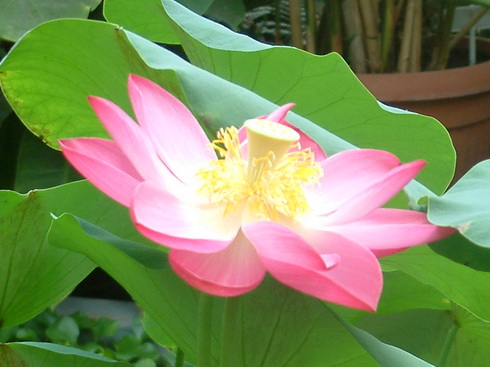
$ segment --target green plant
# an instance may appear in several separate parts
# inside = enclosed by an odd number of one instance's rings
[[[121,329],[117,320],[106,318],[93,319],[81,311],[70,315],[61,315],[54,310],[48,309],[36,317],[21,325],[14,327],[0,330],[0,343],[30,341],[56,343],[64,346],[73,347],[104,356],[119,361],[127,361],[138,367],[162,367],[173,366],[175,357],[171,351],[163,348],[151,340],[144,330],[139,317],[134,318],[131,329]]]

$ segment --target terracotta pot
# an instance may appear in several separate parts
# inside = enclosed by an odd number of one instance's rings
[[[437,71],[400,74],[359,74],[358,77],[377,99],[389,105],[435,117],[447,128],[451,136],[458,156],[457,161],[455,179],[459,178],[470,168],[479,161],[490,158],[490,60],[477,65]],[[479,50],[487,53],[490,59],[490,40],[479,40]]]

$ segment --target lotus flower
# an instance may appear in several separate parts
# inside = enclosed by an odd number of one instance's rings
[[[113,139],[87,138],[66,139],[59,142],[65,156],[77,170],[105,194],[128,208],[135,225],[144,236],[170,249],[169,261],[175,272],[193,287],[213,295],[228,297],[249,292],[259,285],[267,272],[285,285],[320,299],[359,309],[375,311],[382,289],[382,274],[377,257],[393,254],[412,246],[439,239],[452,233],[451,229],[438,227],[428,223],[425,213],[405,210],[379,208],[406,185],[424,166],[423,160],[403,164],[392,154],[381,150],[363,149],[345,151],[327,158],[318,144],[284,119],[293,104],[282,106],[268,116],[249,120],[239,129],[232,127],[220,130],[216,140],[210,142],[198,123],[188,109],[168,92],[146,79],[131,74],[129,78],[129,95],[138,124],[111,101],[89,96],[89,101],[96,114]]]

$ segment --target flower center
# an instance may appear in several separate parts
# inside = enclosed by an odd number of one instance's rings
[[[199,170],[197,174],[203,184],[198,191],[212,203],[218,205],[223,205],[225,209],[225,215],[234,213],[238,210],[246,209],[257,217],[270,220],[277,220],[281,214],[293,219],[308,210],[308,206],[304,191],[304,186],[317,183],[323,172],[319,165],[314,159],[314,154],[309,148],[301,150],[290,150],[295,146],[299,148],[299,134],[289,127],[267,120],[254,119],[246,121],[244,125],[247,131],[248,147],[248,160],[243,159],[237,128],[233,127],[222,129],[218,132],[217,137],[211,144],[222,159],[211,161],[209,165]]]

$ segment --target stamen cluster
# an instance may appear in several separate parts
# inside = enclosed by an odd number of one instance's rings
[[[208,199],[211,203],[224,206],[224,214],[227,215],[243,209],[247,209],[256,216],[269,220],[277,220],[280,215],[284,215],[292,219],[308,210],[308,205],[304,192],[304,186],[317,183],[322,171],[319,165],[314,158],[314,153],[308,148],[300,151],[299,143],[294,144],[299,150],[292,150],[278,158],[272,150],[262,157],[245,160],[242,155],[237,129],[232,127],[218,131],[217,138],[210,144],[222,159],[211,161],[208,166],[198,171],[197,175],[202,182],[199,192]]]

